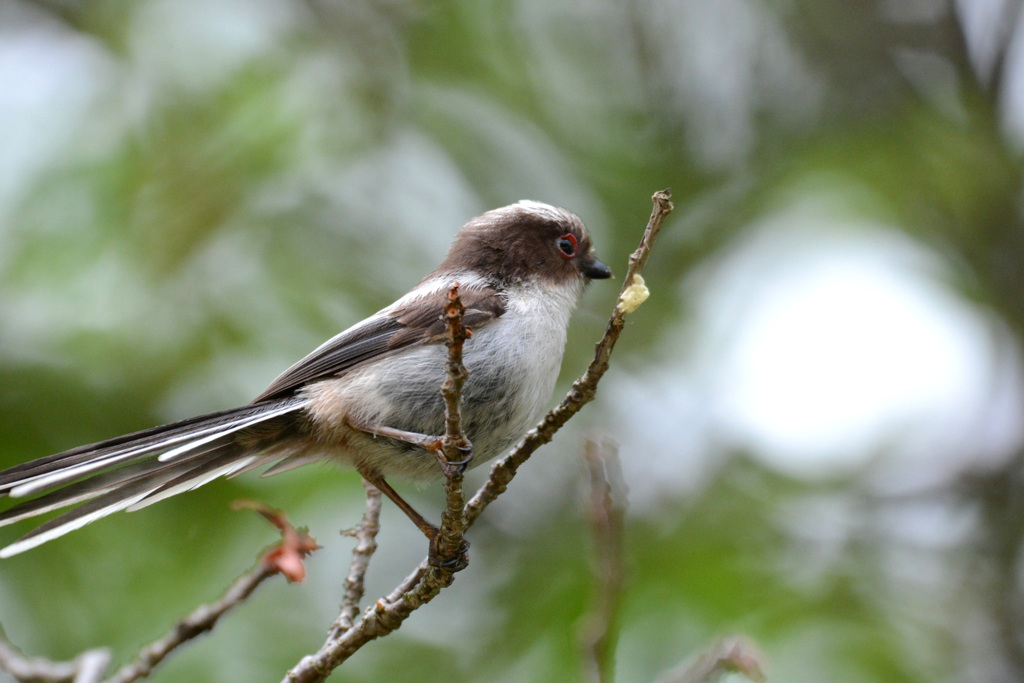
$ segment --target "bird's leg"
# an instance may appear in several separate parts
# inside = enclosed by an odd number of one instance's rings
[[[464,538],[458,554],[455,559],[444,561],[440,560],[438,550],[440,535],[439,528],[430,523],[394,490],[378,472],[360,469],[362,476],[396,504],[428,539],[429,543],[428,561],[433,565],[447,568],[457,572],[468,565],[467,555],[469,544]],[[459,461],[448,461],[443,451],[441,437],[426,435],[368,422],[356,423],[349,418],[348,425],[354,429],[370,435],[394,439],[420,447],[434,455],[446,477],[462,473],[470,462],[472,455],[472,450],[468,443],[458,449],[468,456]]]
[[[348,422],[349,426],[357,430],[371,435],[394,439],[422,448],[435,456],[445,476],[449,477],[457,473],[463,473],[472,459],[472,448],[467,444],[462,444],[458,448],[466,457],[457,461],[449,461],[443,453],[441,437],[422,434],[368,422],[355,423],[349,418]]]
[[[464,538],[457,557],[443,562],[439,556],[437,548],[440,537],[440,532],[438,528],[429,522],[421,515],[393,489],[379,473],[371,471],[360,469],[360,474],[397,505],[427,538],[429,542],[428,562],[435,566],[444,567],[453,571],[458,571],[466,567],[468,563],[467,554],[470,544]]]
[[[440,530],[429,522],[394,490],[380,474],[368,470],[360,469],[360,473],[363,477],[377,488],[402,510],[421,532],[432,542],[437,536]]]

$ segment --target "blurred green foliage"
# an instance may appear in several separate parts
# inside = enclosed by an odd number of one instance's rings
[[[974,307],[990,330],[988,372],[1019,390],[1024,314],[1024,233],[1021,216],[1021,116],[1006,93],[1022,78],[1009,54],[1013,31],[968,31],[973,4],[821,1],[465,2],[262,0],[257,2],[12,0],[0,6],[0,461],[4,467],[82,443],[250,400],[280,371],[323,339],[389,302],[437,264],[457,226],[479,212],[526,197],[566,206],[586,219],[602,257],[621,273],[647,217],[651,192],[671,185],[677,208],[647,271],[653,298],[632,318],[597,403],[547,448],[473,531],[473,562],[452,587],[393,636],[365,647],[336,677],[340,680],[571,680],[581,673],[578,635],[594,591],[577,453],[584,432],[608,428],[620,442],[633,496],[627,531],[627,584],[617,660],[620,681],[654,680],[725,633],[746,632],[764,649],[772,681],[1007,681],[1024,679],[1019,443],[990,454],[968,437],[949,439],[953,475],[930,478],[931,464],[886,471],[887,448],[864,454],[862,465],[822,477],[794,475],[714,434],[692,441],[689,411],[648,381],[640,398],[625,396],[625,380],[658,376],[679,386],[719,370],[696,353],[705,332],[694,325],[709,278],[759,222],[799,199],[829,195],[836,222],[862,218],[903,236],[940,261],[943,285]],[[122,662],[249,566],[274,534],[256,516],[228,511],[236,497],[266,499],[312,530],[325,548],[309,561],[310,579],[302,585],[268,584],[210,635],[172,658],[155,675],[161,681],[271,681],[320,643],[338,604],[350,543],[336,532],[356,522],[363,502],[357,477],[324,465],[265,480],[243,476],[98,524],[0,564],[0,619],[7,637],[30,654],[64,659],[88,648],[108,645]],[[390,509],[370,578],[370,594],[388,590],[423,556],[424,544]],[[615,293],[599,282],[589,294],[570,334],[562,381],[583,369]],[[891,495],[876,480],[894,471],[922,484]],[[944,531],[938,537],[899,532],[907,516]],[[419,508],[438,510],[440,490],[412,491]],[[1007,1],[1000,22],[1015,27],[1019,3]],[[656,480],[672,462],[694,477]],[[628,415],[649,415],[641,429],[625,430]],[[986,413],[995,396],[982,396],[976,409]]]

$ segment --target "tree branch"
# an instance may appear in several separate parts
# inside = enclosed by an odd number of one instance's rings
[[[79,655],[72,662],[56,662],[40,658],[27,657],[19,652],[16,648],[4,639],[0,637],[0,669],[18,681],[29,681],[49,683],[97,683],[102,680],[110,661],[110,651],[104,648],[99,648],[86,651]]]
[[[366,509],[359,526],[343,533],[357,539],[357,543],[352,552],[349,574],[345,583],[345,592],[340,613],[332,628],[331,634],[336,636],[351,628],[359,614],[361,601],[365,593],[365,575],[373,555],[377,548],[376,537],[380,530],[381,492],[364,478],[363,485],[366,490]]]
[[[441,590],[453,582],[454,572],[466,567],[466,546],[463,537],[467,525],[464,515],[463,472],[471,454],[471,446],[463,431],[460,411],[462,386],[469,375],[462,361],[463,342],[472,334],[463,324],[464,307],[458,295],[459,283],[450,288],[444,312],[447,328],[448,359],[446,365],[446,377],[441,389],[446,411],[446,426],[439,460],[446,477],[445,487],[447,503],[442,518],[436,545],[432,545],[432,554],[436,548],[437,557],[435,562],[425,561],[390,595],[377,601],[358,623],[343,631],[332,630],[324,644],[317,653],[305,657],[287,673],[284,680],[292,683],[321,681],[350,656],[369,641],[392,632],[417,608],[433,599]]]
[[[463,318],[465,310],[459,296],[459,283],[455,283],[448,292],[448,301],[444,308],[446,327],[448,354],[446,365],[446,377],[441,389],[445,405],[446,429],[442,439],[443,469],[445,476],[446,507],[442,515],[436,547],[440,563],[460,570],[466,567],[468,546],[463,537],[467,526],[463,510],[465,499],[463,491],[463,473],[472,457],[472,447],[463,430],[461,412],[462,388],[469,374],[463,362],[463,347],[465,340],[471,336],[471,331],[466,328]]]
[[[201,606],[177,623],[166,635],[144,648],[134,661],[123,666],[108,680],[112,683],[127,683],[148,676],[159,663],[178,647],[212,629],[222,615],[245,600],[262,582],[278,573],[278,568],[261,561],[259,565],[242,576],[215,602]]]
[[[757,683],[764,683],[766,679],[764,657],[754,642],[744,636],[729,636],[721,639],[698,655],[694,659],[667,673],[658,679],[658,683],[713,683],[728,673],[738,673]]]
[[[608,322],[605,334],[596,346],[594,358],[583,375],[575,381],[566,397],[534,429],[530,431],[511,453],[493,466],[488,480],[466,506],[467,523],[470,527],[486,507],[504,492],[518,470],[540,446],[550,442],[556,432],[573,416],[595,397],[597,384],[608,368],[611,354],[625,324],[625,316],[633,311],[636,298],[644,298],[641,292],[646,290],[641,276],[664,220],[672,212],[671,191],[667,189],[653,194],[654,206],[644,234],[639,246],[630,257],[629,265],[618,302]]]
[[[614,653],[616,648],[620,606],[626,579],[624,560],[624,534],[626,503],[626,489],[615,444],[609,441],[599,443],[587,438],[584,449],[584,456],[590,477],[589,518],[594,547],[594,573],[596,580],[592,609],[585,619],[581,642],[585,668],[584,680],[594,682],[612,681],[614,677]]]
[[[263,553],[257,566],[242,576],[215,602],[201,606],[179,621],[166,635],[142,649],[135,660],[124,665],[110,678],[105,679],[106,683],[129,683],[149,675],[157,665],[179,647],[213,628],[222,615],[247,599],[262,582],[278,573],[284,574],[289,580],[300,580],[304,577],[303,558],[319,547],[305,531],[295,529],[280,512],[259,503],[245,501],[235,504],[236,508],[255,509],[281,531],[282,540]],[[50,683],[97,683],[104,679],[110,663],[110,651],[101,648],[84,652],[72,662],[54,662],[43,659],[25,657],[0,637],[0,669],[19,681],[44,681]]]
[[[106,683],[129,683],[149,675],[155,667],[177,648],[213,628],[221,616],[247,599],[260,584],[280,572],[291,580],[301,580],[305,574],[301,564],[301,559],[319,546],[305,531],[296,530],[279,512],[261,504],[245,502],[234,507],[255,509],[281,530],[282,540],[263,554],[257,566],[237,579],[221,598],[212,603],[201,606],[177,623],[166,635],[143,649],[135,660],[122,666]]]
[[[631,256],[619,300],[611,316],[604,336],[596,347],[594,359],[582,377],[576,381],[566,398],[541,421],[508,456],[493,466],[488,481],[461,510],[461,515],[455,515],[451,505],[461,493],[461,472],[445,481],[448,505],[442,520],[442,533],[461,539],[460,523],[467,529],[486,507],[504,491],[520,466],[542,445],[548,442],[559,429],[588,402],[594,398],[597,384],[608,367],[610,355],[625,323],[625,316],[631,312],[647,297],[641,274],[665,218],[673,209],[669,189],[653,194],[654,207],[639,247]],[[412,612],[431,601],[440,591],[454,581],[453,567],[432,566],[425,560],[389,595],[378,600],[353,627],[341,634],[332,634],[316,654],[305,656],[282,680],[286,683],[308,683],[322,681],[336,668],[365,644],[396,630]],[[461,365],[461,343],[449,345],[446,385],[458,383],[453,374],[459,374],[452,361],[457,346]],[[458,414],[458,402],[451,403],[446,396],[447,420]],[[453,319],[445,308],[451,340]],[[450,488],[458,486],[458,494],[453,494]],[[445,427],[448,440],[451,422]],[[461,325],[461,313],[457,316]]]

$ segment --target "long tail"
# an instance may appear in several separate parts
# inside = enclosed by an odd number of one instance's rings
[[[289,397],[249,405],[153,428],[65,451],[0,471],[0,497],[22,498],[43,494],[0,513],[0,527],[78,503],[82,504],[39,526],[17,541],[0,550],[0,558],[9,557],[56,538],[120,510],[136,510],[173,495],[196,488],[217,478],[231,476],[283,457],[286,453],[241,447],[238,440],[250,432],[267,429],[270,424],[285,422],[304,406],[305,399]]]

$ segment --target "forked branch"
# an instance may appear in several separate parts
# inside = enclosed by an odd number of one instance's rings
[[[573,385],[569,393],[517,446],[511,453],[492,467],[488,480],[457,515],[452,506],[461,494],[461,471],[447,478],[446,487],[448,506],[442,519],[442,534],[450,534],[461,542],[461,530],[457,525],[471,526],[487,506],[505,491],[518,470],[540,446],[550,441],[556,432],[587,403],[594,399],[598,382],[608,369],[610,356],[625,324],[625,317],[633,312],[646,297],[647,291],[642,278],[642,273],[664,220],[672,212],[671,191],[665,190],[653,194],[654,207],[639,246],[631,256],[620,296],[609,320],[604,336],[597,344],[594,357],[587,370]],[[343,633],[332,632],[318,652],[302,659],[283,679],[289,683],[321,681],[366,643],[393,632],[417,609],[431,601],[440,591],[454,581],[453,568],[432,566],[425,559],[391,594],[378,600],[355,625]],[[461,343],[450,343],[447,386],[461,393],[457,367],[451,362],[457,346],[458,365],[461,365]],[[449,428],[458,414],[458,401],[449,401],[446,395]],[[456,316],[447,317],[451,340],[453,317],[461,324],[461,312]]]

